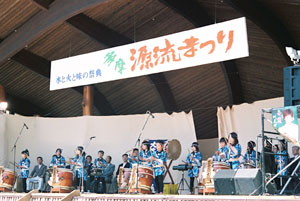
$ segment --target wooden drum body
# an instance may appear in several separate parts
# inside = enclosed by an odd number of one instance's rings
[[[70,169],[60,168],[55,168],[54,167],[52,176],[50,179],[52,182],[52,187],[51,192],[67,193],[70,192],[75,189],[74,186],[73,177],[73,173]]]
[[[222,162],[214,161],[213,164],[213,168],[214,172],[217,172],[219,170],[230,169],[230,167],[226,162]]]
[[[0,171],[0,192],[11,192],[14,184],[15,179],[15,175],[13,171],[14,170],[6,169],[0,169],[1,173]]]
[[[126,168],[120,167],[119,173],[117,181],[118,181],[118,189],[119,187],[118,192],[120,193],[124,193],[128,190],[129,182],[131,175],[132,169],[130,168]]]
[[[136,191],[136,186],[138,186],[138,192],[140,193],[151,194],[151,187],[153,180],[153,170],[151,167],[143,166],[139,165],[138,172],[138,185],[136,183],[136,178],[137,164],[133,165],[132,173],[130,178],[129,187],[129,192],[131,193],[135,193]]]

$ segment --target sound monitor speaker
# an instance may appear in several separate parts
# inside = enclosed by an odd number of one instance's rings
[[[235,189],[234,178],[236,172],[237,171],[229,169],[231,170],[218,170],[215,175],[214,178],[215,194],[218,195],[234,195],[236,191]]]
[[[262,174],[260,170],[261,169],[238,169],[234,177],[235,188],[236,192],[235,194],[238,195],[247,195],[251,194],[254,195],[258,195],[262,193]]]

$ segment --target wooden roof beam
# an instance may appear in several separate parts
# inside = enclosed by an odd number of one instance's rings
[[[11,58],[14,61],[20,64],[34,72],[43,76],[46,78],[50,79],[50,74],[51,62],[48,60],[29,51],[23,49],[18,53]],[[95,89],[94,90],[94,104],[95,106],[102,115],[110,115],[115,114],[115,113],[112,107],[105,97],[99,90]],[[83,93],[83,87],[76,87],[72,89],[78,92],[82,95]]]
[[[88,9],[101,4],[107,0],[58,0],[53,2],[47,11],[41,11],[31,18],[26,22],[18,29],[7,37],[3,41],[0,45],[0,65],[8,59],[24,48],[24,47],[32,42],[44,33],[49,30],[55,26],[76,15]]]
[[[286,53],[285,48],[287,46],[293,47],[297,49],[299,48],[294,40],[288,30],[278,16],[269,8],[259,1],[255,0],[248,1],[234,0],[228,0],[229,5],[230,5],[236,10],[249,19],[255,24],[263,30],[276,44],[286,60],[288,65],[291,64],[290,59]]]
[[[42,34],[56,25],[62,23],[67,19],[87,9],[91,8],[100,4],[107,0],[59,0],[54,2],[51,0],[36,0],[34,3],[40,7],[45,8],[29,20],[20,27],[17,31],[13,33],[5,39],[0,43],[0,65],[10,58],[15,61],[35,72],[45,77],[49,78],[50,72],[50,61],[43,58],[28,51],[23,49],[25,46],[36,39]],[[105,115],[116,114],[105,97],[98,90],[94,90],[94,95],[95,99],[94,102],[96,107],[100,113]],[[77,88],[74,89],[82,94],[82,90]]]
[[[40,8],[44,10],[48,10],[50,5],[54,0],[30,0],[31,2]]]
[[[45,115],[45,111],[34,104],[28,101],[12,95],[10,94],[6,94],[8,105],[8,109],[10,113],[15,113],[26,116],[40,115],[41,116]]]
[[[109,48],[127,44],[135,42],[127,37],[115,31],[87,16],[83,14],[79,14],[67,20],[66,22],[92,39],[100,43]],[[148,75],[147,77],[154,85],[159,95],[164,107],[165,111],[170,112],[177,111],[177,107],[176,102],[174,96],[166,79],[163,73],[157,73],[159,74]]]

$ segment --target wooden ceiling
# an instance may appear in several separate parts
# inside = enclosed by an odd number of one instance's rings
[[[153,112],[193,111],[195,126],[198,139],[217,137],[217,126],[216,111],[217,107],[283,96],[283,68],[291,64],[285,53],[284,46],[291,46],[295,48],[300,47],[300,41],[298,37],[300,33],[299,14],[300,3],[296,0],[279,1],[275,0],[253,0],[249,1],[231,0],[71,0],[0,0],[0,84],[5,87],[10,105],[10,110],[24,115],[40,114],[41,116],[62,117],[81,116],[82,87],[49,92],[49,83],[50,61],[58,59],[161,36],[236,18],[246,15],[250,56],[246,58],[146,76],[98,84],[94,85],[94,106],[93,110],[95,115],[111,115],[145,113],[148,109]]]

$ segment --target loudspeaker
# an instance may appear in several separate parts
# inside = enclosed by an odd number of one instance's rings
[[[247,195],[251,194],[253,195],[257,195],[262,193],[262,174],[260,170],[261,169],[238,169],[234,177],[234,181],[235,185],[236,195]]]
[[[237,171],[229,169],[231,170],[218,170],[215,175],[214,178],[215,194],[218,195],[234,195],[236,192],[234,182],[234,177]]]
[[[299,105],[300,103],[300,65],[296,66],[285,67],[283,72],[284,76],[284,106],[288,106]]]

